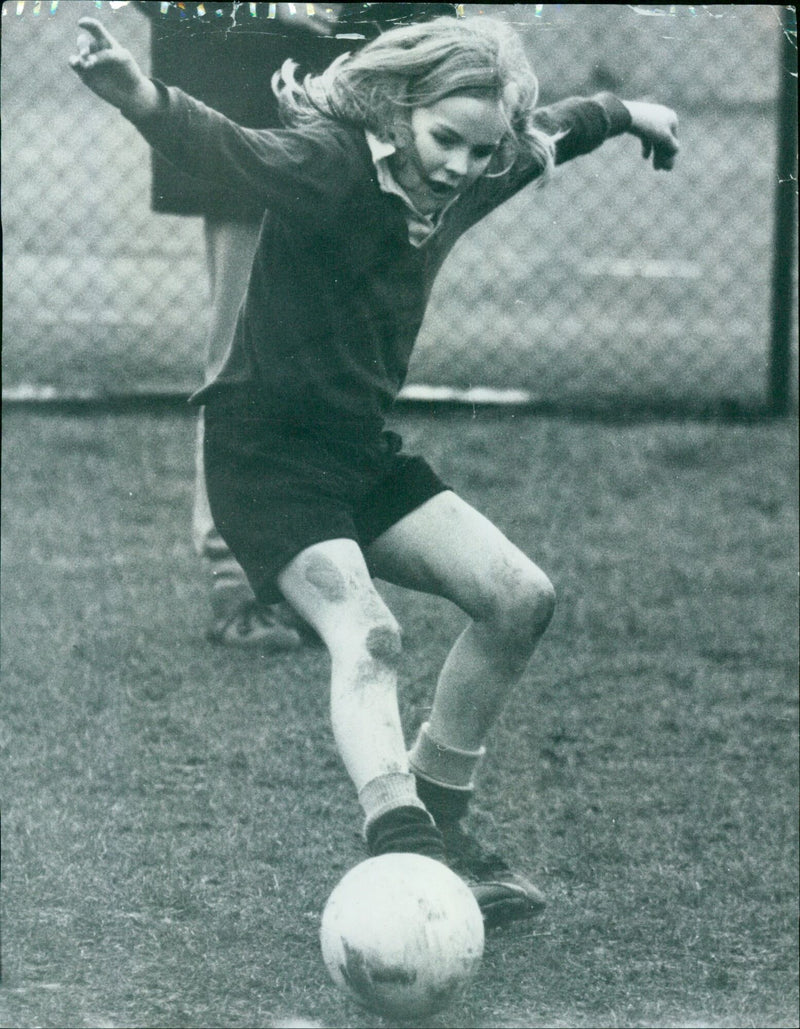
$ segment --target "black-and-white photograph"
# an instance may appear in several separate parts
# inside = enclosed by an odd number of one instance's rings
[[[0,1026],[88,1028],[531,1029],[791,1029],[798,1025],[798,800],[797,7],[782,5],[287,3],[34,0],[2,3],[2,469]]]

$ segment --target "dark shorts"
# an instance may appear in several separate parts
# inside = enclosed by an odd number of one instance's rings
[[[291,428],[250,415],[221,401],[206,405],[204,455],[208,496],[216,527],[243,568],[258,599],[266,605],[282,599],[275,580],[292,559],[314,543],[348,537],[365,548],[391,526],[447,487],[422,458],[401,453],[402,439],[393,432],[356,433],[352,427]]]

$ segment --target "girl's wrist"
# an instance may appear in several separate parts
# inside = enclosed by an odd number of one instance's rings
[[[128,99],[120,107],[121,114],[132,120],[137,120],[145,118],[155,113],[161,105],[160,93],[153,81],[149,78],[142,76]]]
[[[630,131],[636,130],[639,127],[642,104],[642,102],[634,101],[627,101],[623,100],[622,102],[628,111],[631,121]]]

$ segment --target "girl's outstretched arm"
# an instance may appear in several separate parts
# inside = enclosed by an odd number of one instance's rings
[[[174,87],[167,86],[144,75],[132,55],[95,19],[83,18],[76,53],[68,62],[89,89],[117,108],[136,127],[146,141],[177,167],[193,177],[224,185],[227,190],[263,200],[263,206],[301,216],[318,230],[335,223],[339,205],[350,197],[354,182],[367,189],[373,182],[365,140],[360,147],[349,128],[329,125],[304,129],[260,130],[242,127]]]
[[[158,90],[150,79],[144,75],[130,52],[121,46],[99,21],[91,18],[83,18],[78,23],[81,29],[77,41],[77,54],[70,57],[69,64],[87,87],[127,116],[134,117],[143,117],[158,109],[160,100]]]
[[[628,131],[642,140],[642,155],[647,160],[652,155],[654,168],[658,170],[672,170],[679,148],[677,137],[677,127],[678,121],[676,113],[669,108],[659,104],[641,101],[623,101],[631,116],[631,125]]]

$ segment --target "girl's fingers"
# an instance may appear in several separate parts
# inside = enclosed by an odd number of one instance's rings
[[[68,62],[71,69],[77,73],[82,78],[90,71],[93,65],[93,58],[90,56],[82,56],[76,55],[69,58]]]
[[[95,45],[95,38],[85,31],[81,31],[78,36],[77,41],[77,46],[78,54],[83,58],[88,57]]]
[[[71,68],[80,74],[93,70],[105,64],[112,64],[116,65],[118,62],[117,56],[108,49],[104,49],[100,51],[91,53],[83,53],[69,58],[69,64]]]
[[[674,166],[675,162],[675,158],[680,149],[677,139],[673,136],[668,136],[656,142],[653,148],[653,161],[654,167],[658,170],[671,170]]]
[[[654,157],[654,168],[657,170],[672,170],[675,163],[674,155],[659,154]]]
[[[87,31],[79,35],[79,48],[82,40],[86,38],[88,33],[90,47],[96,50],[114,47],[115,43],[114,39],[100,22],[92,18],[81,18],[78,23],[80,28]]]

